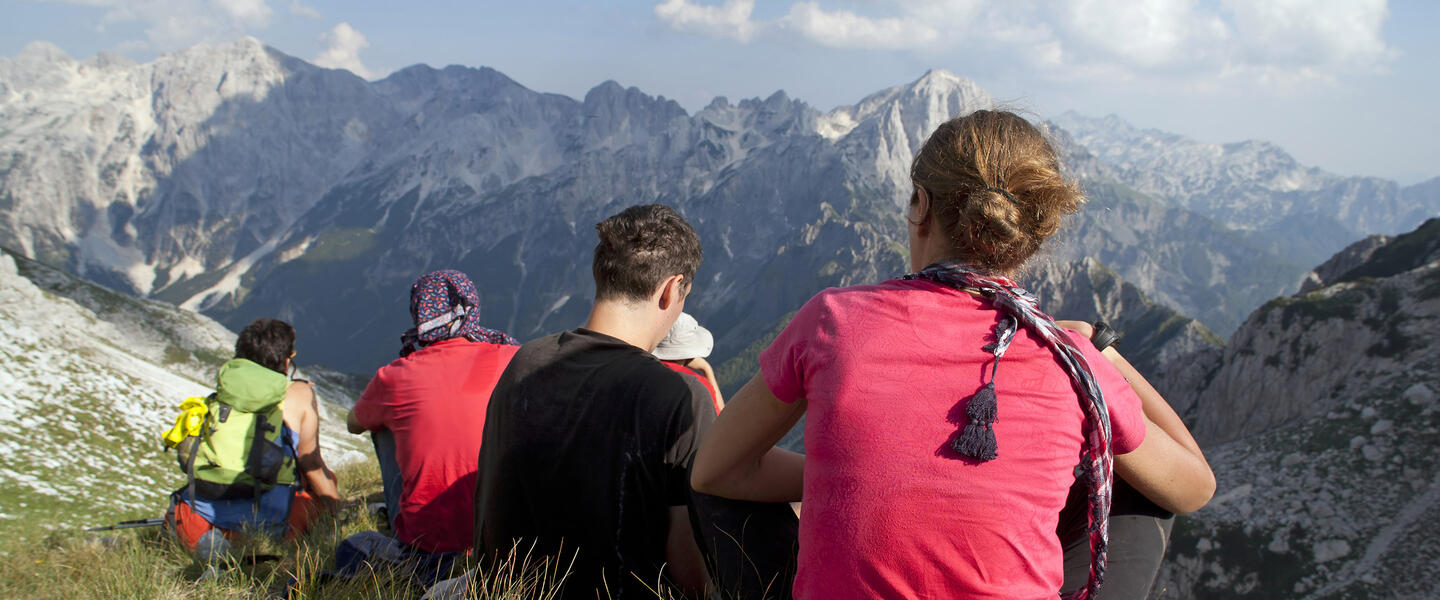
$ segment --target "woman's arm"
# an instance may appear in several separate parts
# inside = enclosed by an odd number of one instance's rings
[[[793,502],[802,500],[804,455],[773,447],[804,414],[806,406],[804,398],[788,404],[779,400],[770,391],[758,373],[728,403],[702,441],[693,465],[691,483],[695,491],[733,499],[768,502]]]
[[[1124,377],[1141,401],[1146,431],[1145,437],[1140,446],[1130,453],[1115,456],[1115,468],[1118,475],[1154,503],[1168,511],[1181,514],[1193,512],[1204,506],[1214,494],[1216,482],[1201,450],[1179,417],[1153,386],[1112,346],[1101,353]],[[1093,325],[1080,321],[1056,321],[1060,327],[1072,329],[1088,339],[1093,333]]]
[[[1186,427],[1170,405],[1127,360],[1112,347],[1104,350],[1103,354],[1125,377],[1141,400],[1146,426],[1146,435],[1140,446],[1130,453],[1115,456],[1115,467],[1118,475],[1152,501],[1169,511],[1181,514],[1197,511],[1212,498],[1216,485],[1215,478],[1201,450]]]

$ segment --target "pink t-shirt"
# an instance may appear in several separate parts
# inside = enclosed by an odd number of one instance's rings
[[[796,598],[1055,598],[1063,580],[1062,549],[1055,530],[1082,451],[1083,410],[1071,381],[1051,350],[1023,326],[1000,363],[996,384],[999,414],[994,425],[999,458],[983,463],[954,454],[949,444],[965,422],[965,401],[985,383],[992,356],[982,351],[1000,314],[972,295],[925,281],[894,280],[874,285],[827,289],[810,300],[759,358],[768,389],[784,402],[806,399],[804,508],[800,526],[799,568],[794,589]],[[1117,370],[1088,341],[1073,333],[1103,391],[1111,414],[1114,452],[1129,453],[1145,436],[1140,401]]]
[[[472,546],[473,502],[479,452],[487,407],[496,382],[519,347],[478,342],[457,338],[437,342],[381,367],[352,410],[357,422],[368,430],[387,428],[393,433],[403,484],[399,513],[394,521],[398,539],[428,552],[464,551]]]

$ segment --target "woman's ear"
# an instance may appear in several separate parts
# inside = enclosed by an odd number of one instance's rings
[[[930,213],[931,199],[928,192],[923,187],[916,186],[908,209],[907,219],[910,224],[922,228],[926,226]]]

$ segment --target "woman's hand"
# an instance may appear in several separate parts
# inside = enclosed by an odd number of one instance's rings
[[[1064,329],[1069,329],[1074,330],[1079,333],[1087,339],[1093,337],[1093,324],[1081,321],[1065,320],[1057,320],[1056,325]]]
[[[1171,512],[1181,514],[1193,512],[1204,506],[1213,495],[1216,485],[1214,476],[1202,452],[1181,420],[1159,393],[1112,345],[1101,353],[1125,378],[1140,399],[1146,427],[1145,440],[1132,452],[1114,457],[1116,474],[1157,505]],[[1057,326],[1075,331],[1088,339],[1094,334],[1094,327],[1089,322],[1056,321]]]

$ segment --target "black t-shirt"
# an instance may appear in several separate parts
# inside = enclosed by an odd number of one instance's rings
[[[688,472],[701,434],[716,416],[707,396],[696,397],[680,374],[668,369],[649,353],[616,338],[584,329],[576,329],[529,342],[516,353],[492,393],[484,428],[475,501],[475,549],[482,559],[507,556],[516,542],[523,557],[534,543],[531,556],[560,556],[560,573],[570,566],[562,597],[595,598],[595,589],[604,586],[614,598],[650,596],[640,581],[653,585],[665,559],[669,507],[689,504]]]

